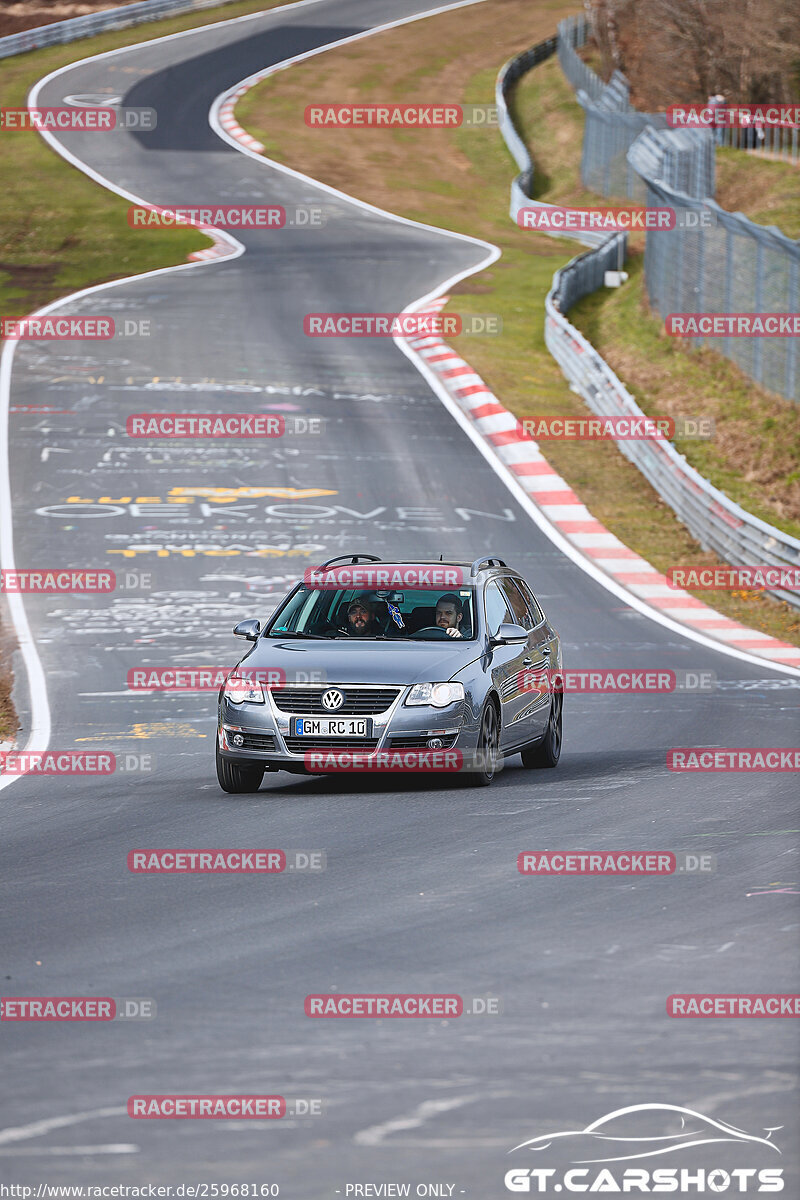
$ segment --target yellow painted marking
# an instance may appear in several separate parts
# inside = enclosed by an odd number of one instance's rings
[[[336,490],[313,488],[300,489],[292,487],[264,487],[245,486],[236,488],[226,487],[179,487],[170,489],[169,496],[201,496],[211,498],[218,501],[226,497],[237,498],[258,498],[269,497],[289,499],[301,499],[339,494]]]
[[[159,737],[190,737],[205,738],[209,735],[197,731],[192,725],[172,722],[155,722],[153,723],[137,723],[132,726],[130,731],[125,732],[113,731],[76,739],[76,742],[106,742],[110,740],[139,739],[145,739]]]

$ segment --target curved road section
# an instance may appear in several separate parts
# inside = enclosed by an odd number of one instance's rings
[[[395,312],[491,259],[490,246],[393,219],[232,149],[207,124],[213,100],[249,73],[426,9],[411,0],[327,0],[221,24],[80,63],[44,82],[36,103],[59,106],[67,95],[104,93],[159,112],[154,134],[63,135],[59,148],[118,191],[158,205],[281,204],[295,225],[236,233],[237,255],[108,286],[60,306],[60,312],[109,315],[140,334],[107,342],[21,342],[10,375],[10,483],[16,567],[111,567],[125,586],[108,595],[24,598],[43,687],[19,662],[17,701],[27,727],[50,714],[52,748],[112,751],[126,768],[110,778],[21,779],[2,790],[3,995],[145,997],[157,1003],[152,1021],[3,1023],[2,1176],[16,1183],[276,1183],[287,1197],[404,1194],[346,1191],[348,1185],[439,1185],[443,1196],[502,1196],[508,1166],[536,1164],[511,1148],[555,1129],[576,1130],[618,1107],[659,1102],[689,1107],[755,1134],[774,1127],[787,1173],[796,1168],[789,1020],[670,1020],[664,1009],[669,994],[790,992],[798,983],[786,959],[797,928],[792,919],[796,775],[670,774],[665,761],[670,746],[791,746],[796,737],[797,681],[681,639],[613,597],[555,549],[414,367],[390,340],[307,338],[302,318],[313,311]],[[557,772],[528,773],[512,758],[491,790],[467,791],[451,781],[267,778],[257,796],[223,796],[213,775],[214,693],[133,692],[126,681],[131,668],[232,664],[238,652],[229,632],[236,619],[267,614],[307,562],[355,549],[393,558],[498,554],[524,572],[555,621],[572,667],[652,667],[714,674],[714,691],[566,697],[565,750]],[[526,878],[516,871],[518,853],[536,848],[657,850],[716,855],[715,873],[658,878]],[[325,873],[266,876],[131,875],[125,861],[135,847],[324,849]],[[154,410],[324,417],[324,433],[261,441],[134,440],[125,434],[127,415]],[[270,1121],[134,1121],[125,1114],[130,1095],[264,1094],[323,1100],[323,1115]],[[427,1020],[313,1021],[303,1013],[306,994],[428,992],[498,1000],[498,1014]],[[696,1149],[680,1165],[720,1166]],[[321,210],[321,223],[297,224],[309,210]]]

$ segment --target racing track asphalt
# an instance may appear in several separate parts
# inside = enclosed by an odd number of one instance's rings
[[[754,992],[795,990],[796,910],[792,894],[751,895],[795,879],[795,775],[676,777],[664,767],[669,745],[792,745],[797,736],[797,680],[686,641],[622,604],[553,548],[394,343],[374,339],[313,341],[301,333],[306,311],[395,311],[485,258],[487,248],[373,214],[231,149],[208,128],[207,113],[216,95],[265,65],[419,10],[413,0],[326,0],[196,32],[75,66],[45,84],[38,104],[59,105],[67,95],[110,91],[159,112],[154,136],[65,134],[62,145],[116,185],[152,202],[318,204],[325,226],[240,234],[240,257],[122,284],[64,306],[68,311],[150,319],[153,334],[119,343],[21,343],[13,364],[10,427],[14,534],[17,566],[109,565],[152,572],[152,591],[24,601],[47,677],[53,745],[154,755],[154,770],[100,780],[20,780],[2,792],[3,995],[151,996],[159,1007],[151,1024],[3,1024],[2,1126],[22,1133],[0,1136],[1,1175],[13,1182],[277,1181],[286,1197],[332,1196],[349,1181],[454,1181],[456,1195],[501,1196],[507,1149],[550,1128],[575,1128],[618,1106],[656,1100],[689,1106],[753,1132],[781,1125],[782,1167],[796,1167],[795,1038],[790,1021],[669,1021],[664,1004],[670,992]],[[124,679],[131,665],[232,664],[240,647],[228,632],[237,618],[266,614],[305,562],[356,548],[390,557],[498,553],[526,574],[561,632],[567,665],[711,669],[720,683],[712,695],[571,696],[566,704],[564,757],[558,771],[532,775],[512,759],[491,790],[463,791],[457,783],[268,777],[258,795],[231,797],[220,793],[213,772],[214,695],[129,695]],[[325,416],[326,436],[282,442],[131,443],[124,434],[125,414],[146,410],[275,411]],[[692,849],[719,855],[717,874],[700,878],[534,880],[517,875],[516,854],[526,848]],[[135,846],[325,848],[329,869],[318,877],[131,877],[125,855]],[[132,1122],[123,1112],[129,1094],[238,1091],[323,1097],[325,1117],[268,1124]],[[452,1021],[312,1022],[302,1013],[306,993],[331,990],[499,995],[503,1015]],[[300,498],[250,495],[177,504],[175,488],[300,488]],[[24,718],[30,706],[21,669],[16,694]],[[197,544],[239,554],[186,553]]]

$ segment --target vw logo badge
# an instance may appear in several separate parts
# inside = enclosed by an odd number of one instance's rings
[[[238,747],[243,746],[244,742],[243,736],[239,732],[233,736],[232,740],[234,745]]]
[[[337,689],[328,689],[322,696],[322,705],[329,710],[337,710],[344,704],[345,696],[343,692]]]

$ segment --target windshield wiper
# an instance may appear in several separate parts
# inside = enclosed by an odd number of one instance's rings
[[[293,631],[275,632],[271,631],[268,636],[270,637],[310,639],[317,640],[330,640],[328,635],[310,633],[303,631]]]

